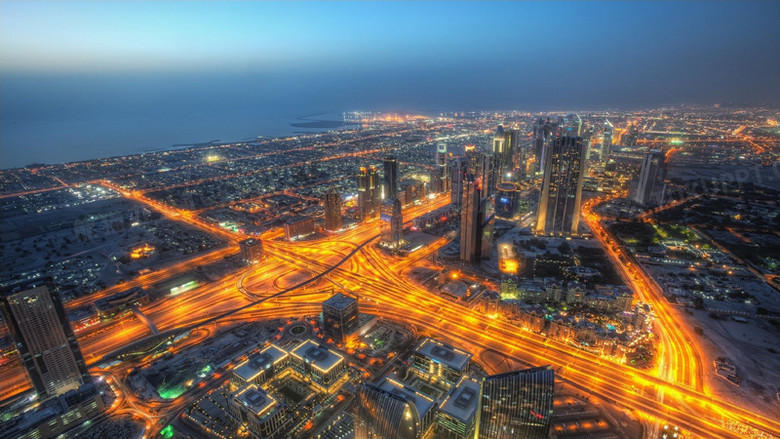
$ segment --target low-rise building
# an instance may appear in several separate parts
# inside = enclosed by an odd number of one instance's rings
[[[425,338],[414,351],[412,361],[411,370],[423,379],[432,382],[439,382],[444,384],[448,387],[456,384],[467,371],[472,355],[472,354],[430,338]]]

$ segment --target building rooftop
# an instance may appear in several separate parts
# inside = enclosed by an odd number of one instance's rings
[[[288,353],[275,345],[271,344],[260,352],[252,355],[246,360],[238,365],[234,370],[233,373],[245,381],[250,381],[263,371],[269,368],[273,365],[287,357]]]
[[[345,309],[357,301],[355,298],[345,295],[339,292],[330,298],[323,302],[323,306],[325,306],[336,309],[341,310]]]
[[[322,372],[327,372],[344,360],[342,356],[322,345],[317,344],[311,340],[306,340],[290,352],[290,354],[297,357],[310,364]]]
[[[236,401],[249,409],[254,414],[259,417],[262,417],[271,414],[276,409],[280,409],[281,407],[280,403],[274,398],[256,385],[252,384],[244,387],[235,393],[233,397]]]
[[[468,364],[473,354],[471,354],[430,338],[426,338],[414,351],[437,362],[444,364],[449,367],[456,370],[463,370]]]
[[[402,397],[414,405],[420,418],[423,418],[434,408],[435,404],[433,400],[414,389],[406,386],[395,376],[390,376],[383,380],[379,387],[389,393]]]
[[[479,402],[480,385],[475,379],[465,376],[453,388],[439,408],[441,412],[466,424],[470,424],[475,417]]]
[[[258,244],[261,244],[262,242],[261,240],[253,238],[249,238],[239,242],[240,245],[251,247]]]

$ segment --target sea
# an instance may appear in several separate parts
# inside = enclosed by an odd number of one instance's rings
[[[7,169],[38,163],[54,164],[177,148],[193,144],[239,142],[264,137],[272,137],[318,132],[341,127],[344,111],[363,110],[374,103],[369,100],[349,100],[311,79],[300,82],[266,76],[230,75],[213,76],[160,74],[156,75],[26,74],[0,75],[0,168]]]

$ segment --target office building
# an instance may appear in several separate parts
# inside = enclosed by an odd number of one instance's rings
[[[323,393],[330,393],[344,383],[348,377],[347,371],[348,367],[347,363],[341,355],[323,345],[318,344],[310,340],[305,340],[290,352],[290,356],[292,369],[303,379],[312,384],[314,388]]]
[[[482,380],[480,395],[480,403],[478,423],[479,439],[547,439],[553,410],[554,372],[551,366],[544,366],[530,369],[489,376]]]
[[[412,356],[412,362],[410,371],[422,379],[431,382],[439,383],[449,387],[457,383],[466,372],[468,368],[472,355],[454,347],[430,338],[425,338],[415,350]]]
[[[398,197],[398,187],[399,182],[398,177],[398,163],[396,157],[388,157],[383,159],[384,173],[384,199],[392,199]]]
[[[634,201],[645,206],[650,207],[658,206],[664,203],[665,188],[666,166],[665,157],[662,151],[652,150],[646,153],[642,162],[641,169]]]
[[[342,202],[340,194],[335,189],[331,188],[326,193],[324,196],[325,216],[325,229],[331,231],[336,231],[342,229],[342,218],[341,214]]]
[[[359,328],[359,311],[357,299],[345,295],[341,293],[337,293],[322,303],[323,323],[323,333],[333,340],[336,343],[342,344],[346,342],[349,335]]]
[[[358,386],[356,394],[356,404],[354,417],[355,427],[355,439],[418,439],[420,435],[419,429],[420,419],[414,404],[403,397],[368,383],[364,383]]]
[[[484,220],[484,204],[481,194],[481,189],[477,180],[476,182],[471,174],[467,174],[464,178],[463,183],[463,192],[461,206],[460,262],[471,264],[477,263],[481,260],[482,240],[482,228]]]
[[[283,226],[285,237],[288,241],[292,241],[298,239],[308,236],[314,233],[314,218],[307,216],[300,216],[287,219]]]
[[[243,387],[252,384],[260,386],[288,367],[290,366],[289,353],[275,345],[271,344],[263,349],[259,352],[251,355],[245,360],[237,365],[232,371],[232,382],[239,387]]]
[[[358,198],[358,216],[361,221],[375,218],[379,213],[379,205],[381,201],[381,190],[378,179],[378,172],[376,166],[360,167],[357,178]]]
[[[251,437],[258,439],[276,437],[281,427],[287,423],[284,412],[284,405],[255,384],[250,384],[240,389],[231,396],[228,406],[228,412],[239,425],[243,425]]]
[[[0,295],[0,307],[10,332],[15,341],[23,363],[39,399],[54,397],[79,389],[83,384],[91,382],[84,360],[64,309],[59,292],[54,288],[50,278],[16,285],[6,288]]]
[[[455,385],[440,406],[438,411],[436,420],[438,427],[436,439],[471,439],[475,436],[479,403],[480,383],[471,377],[463,376],[459,382]]]
[[[0,439],[31,439],[60,437],[81,424],[88,420],[93,419],[106,409],[101,393],[107,392],[105,387],[99,387],[96,383],[90,382],[69,391],[61,395],[41,401],[35,403],[35,409],[26,411],[10,419],[0,421]]]
[[[262,242],[260,239],[250,238],[239,242],[240,252],[241,258],[244,263],[250,265],[258,262],[263,259],[264,254],[264,250]]]
[[[567,135],[555,137],[552,143],[546,150],[542,186],[538,206],[535,232],[540,234],[563,235],[575,234],[578,232],[581,196],[585,165],[585,148],[580,137],[571,137]]]
[[[494,213],[497,218],[508,220],[513,220],[517,213],[519,204],[520,192],[520,188],[516,183],[506,182],[502,182],[497,185],[497,191],[495,199],[495,208]]]

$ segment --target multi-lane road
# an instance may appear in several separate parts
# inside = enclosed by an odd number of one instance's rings
[[[765,437],[780,436],[780,422],[747,410],[711,395],[701,376],[702,365],[697,346],[691,344],[688,329],[642,272],[621,259],[620,254],[606,243],[606,248],[642,300],[652,304],[658,317],[656,324],[661,340],[662,366],[651,371],[641,371],[542,336],[435,295],[403,276],[414,260],[431,254],[447,242],[444,237],[404,259],[390,256],[369,245],[357,247],[376,237],[382,222],[373,222],[323,239],[291,243],[275,240],[264,241],[268,258],[260,264],[180,296],[161,299],[143,308],[143,312],[161,331],[190,326],[247,305],[328,271],[327,276],[320,277],[301,288],[291,290],[283,296],[258,304],[230,317],[234,320],[246,316],[270,318],[308,315],[317,312],[317,305],[329,295],[325,291],[331,284],[350,289],[359,295],[361,309],[387,319],[414,325],[424,333],[503,354],[516,360],[536,364],[553,364],[559,377],[587,390],[602,400],[639,413],[648,420],[669,422],[701,437]],[[109,330],[84,336],[79,341],[89,364],[132,341],[151,335],[149,328],[138,320],[130,318],[123,320]],[[181,409],[194,396],[186,394],[174,404],[164,407],[139,401],[128,394],[114,410],[131,410],[151,423]],[[206,230],[214,231],[212,225],[202,223],[193,216],[150,201],[141,195],[116,188],[124,195],[141,201],[177,220],[184,221]],[[407,220],[447,205],[449,198],[447,194],[403,212]],[[583,215],[597,237],[606,240],[590,204],[585,204]],[[218,234],[233,243],[242,237],[220,229]],[[160,279],[156,277],[147,284],[138,279],[139,286],[150,286]],[[3,370],[4,375],[23,371]]]

